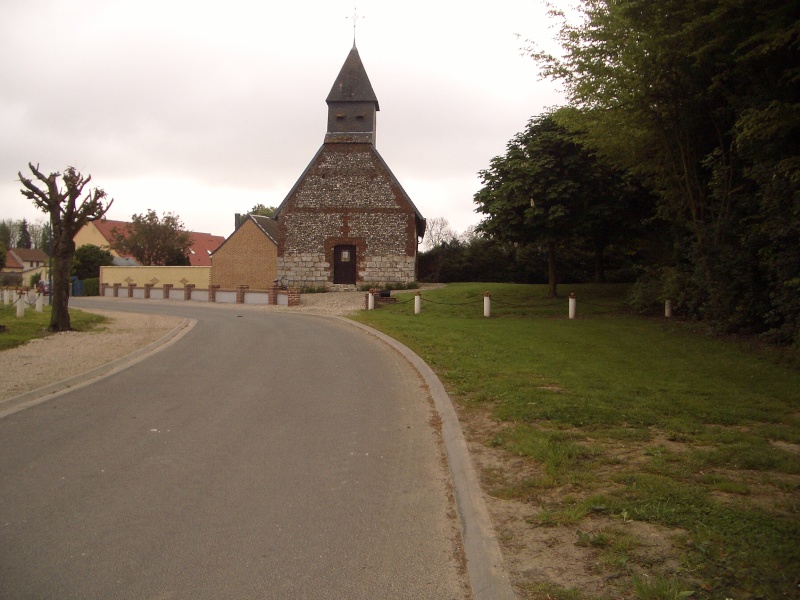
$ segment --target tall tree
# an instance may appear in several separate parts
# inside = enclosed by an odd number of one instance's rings
[[[107,200],[106,191],[97,187],[90,190],[83,196],[84,190],[91,180],[91,175],[85,177],[72,167],[67,167],[63,174],[57,172],[45,175],[30,162],[29,167],[34,177],[29,179],[18,172],[19,180],[23,186],[21,193],[32,201],[36,207],[49,214],[53,237],[53,256],[54,260],[51,321],[49,327],[51,331],[67,331],[71,329],[68,305],[72,261],[75,250],[74,236],[86,223],[100,219],[109,209],[114,200]],[[64,186],[58,183],[60,177]]]
[[[7,248],[15,247],[15,244],[17,232],[17,228],[14,226],[14,222],[9,220],[2,220],[0,223],[0,242]]]
[[[797,260],[798,219],[800,192],[798,142],[800,130],[800,4],[776,0],[749,3],[742,0],[582,0],[582,17],[576,21],[563,20],[559,36],[563,52],[559,58],[534,49],[532,54],[544,68],[544,74],[562,82],[574,111],[560,114],[560,122],[582,133],[584,141],[606,158],[644,178],[659,197],[659,214],[673,225],[675,251],[670,274],[678,273],[685,311],[717,320],[736,330],[778,329],[796,333],[800,324],[800,266]]]
[[[29,231],[27,220],[23,219],[20,223],[19,228],[19,234],[18,238],[17,247],[27,249],[31,249],[33,245],[31,235]]]
[[[179,217],[172,213],[166,213],[160,219],[155,210],[149,209],[145,214],[134,214],[131,221],[125,230],[121,231],[114,227],[111,232],[112,237],[111,248],[122,254],[133,256],[140,264],[161,266],[168,265],[182,265],[189,264],[188,257],[192,242],[190,233],[186,231]]]
[[[423,245],[424,250],[427,251],[457,238],[457,234],[451,228],[447,219],[443,217],[434,217],[427,220]]]
[[[0,241],[0,269],[4,268],[5,267],[7,254],[5,245]]]
[[[523,245],[536,244],[544,249],[547,257],[550,296],[557,296],[557,252],[559,248],[588,240],[597,255],[598,276],[602,276],[602,257],[606,247],[617,237],[636,224],[636,213],[630,210],[631,201],[628,187],[622,174],[603,165],[563,127],[559,125],[551,113],[530,119],[527,129],[510,140],[505,155],[492,159],[490,168],[479,173],[484,186],[474,197],[478,211],[488,216],[479,226],[480,230],[496,239]]]
[[[277,211],[277,207],[271,206],[266,206],[262,203],[257,203],[259,204],[254,205],[247,214],[261,215],[262,216],[273,217]]]

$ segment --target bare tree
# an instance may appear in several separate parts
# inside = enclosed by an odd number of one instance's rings
[[[432,249],[445,243],[453,240],[457,237],[455,233],[451,228],[446,218],[442,217],[434,217],[427,220],[425,235],[422,245],[423,251],[427,251]]]
[[[103,189],[95,188],[88,191],[85,197],[81,198],[84,189],[91,180],[91,176],[84,177],[72,167],[67,167],[62,177],[61,173],[52,173],[46,176],[39,171],[38,167],[29,162],[29,167],[41,187],[30,178],[26,178],[19,172],[19,180],[23,186],[21,193],[32,201],[36,207],[49,214],[53,239],[52,256],[54,260],[52,300],[52,311],[49,329],[53,331],[66,331],[71,329],[68,307],[70,279],[70,271],[75,248],[74,237],[80,228],[87,223],[102,218],[113,203],[113,199],[106,201],[107,195]],[[61,176],[64,186],[60,186],[58,180]]]

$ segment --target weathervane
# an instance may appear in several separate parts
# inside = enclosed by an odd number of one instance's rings
[[[356,48],[356,27],[358,19],[363,19],[366,17],[357,15],[357,7],[354,7],[354,12],[352,16],[344,17],[347,19],[353,19],[353,47]]]

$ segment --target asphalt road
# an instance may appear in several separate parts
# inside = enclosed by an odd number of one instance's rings
[[[164,311],[197,319],[198,323],[176,343],[125,370],[87,386],[0,419],[0,599],[40,599],[405,598],[469,598],[467,575],[462,568],[448,474],[424,383],[399,354],[362,331],[332,319],[252,310],[155,303],[134,310]],[[126,309],[113,301],[107,308]]]

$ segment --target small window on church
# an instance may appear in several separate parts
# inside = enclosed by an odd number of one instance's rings
[[[341,252],[341,262],[349,262],[350,260],[350,251],[348,250],[344,250],[342,251]]]
[[[366,116],[362,114],[358,114],[360,115],[357,115],[357,119],[359,120],[363,120],[365,117]]]
[[[345,115],[343,114],[336,114],[336,119],[339,120],[343,120],[345,117]]]

